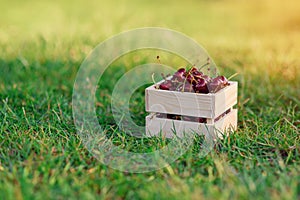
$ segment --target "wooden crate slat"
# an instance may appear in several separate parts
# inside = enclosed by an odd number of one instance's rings
[[[210,118],[215,118],[233,106],[237,103],[237,82],[230,82],[230,86],[224,88],[216,93],[212,94],[204,94],[184,92],[170,91],[155,89],[154,84],[146,89],[146,111],[149,112],[165,113],[172,114],[184,115],[197,117]],[[226,101],[223,100],[226,99]]]
[[[230,113],[226,114],[225,117],[222,118],[215,123],[215,128],[220,131],[216,131],[218,137],[222,138],[223,136],[221,135],[225,134],[227,135],[231,132],[229,131],[235,130],[237,129],[238,111],[237,109],[232,109]]]
[[[146,132],[147,136],[159,136],[160,131],[162,135],[162,136],[168,138],[173,138],[174,134],[173,131],[175,126],[176,133],[178,137],[183,137],[184,132],[189,133],[195,132],[198,134],[202,133],[206,135],[209,131],[207,129],[203,129],[203,125],[202,127],[199,123],[194,122],[190,122],[184,121],[174,120],[163,118],[158,118],[155,116],[147,116],[146,119]],[[212,126],[213,125],[207,125],[208,129],[211,130]]]
[[[146,91],[146,112],[153,112],[164,113],[184,115],[191,116],[201,116],[209,118],[212,118],[213,108],[213,99],[212,95],[203,95],[199,98],[193,93],[158,90],[154,88],[147,88]]]
[[[215,103],[214,116],[216,117],[222,114],[224,111],[229,109],[234,106],[237,102],[237,97],[238,83],[236,82],[230,82],[231,85],[216,93],[215,96]]]
[[[213,132],[216,128],[215,134],[216,132],[218,137],[222,137],[221,131],[222,132],[228,128],[231,127],[235,130],[237,126],[237,109],[233,109],[230,113],[227,114],[222,118],[214,124],[206,124],[194,122],[175,120],[168,119],[164,118],[158,118],[153,114],[148,115],[146,118],[146,132],[147,136],[158,136],[161,130],[164,137],[169,138],[175,137],[172,131],[175,126],[176,132],[178,137],[182,137],[184,133],[185,132],[190,133],[194,132],[200,135],[203,134],[208,134],[213,133]]]

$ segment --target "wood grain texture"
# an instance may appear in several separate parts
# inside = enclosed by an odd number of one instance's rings
[[[197,117],[210,118],[214,118],[218,116],[237,103],[237,82],[230,82],[230,86],[224,88],[216,93],[202,94],[196,93],[182,92],[163,90],[156,89],[153,85],[147,88],[145,93],[146,97],[146,111],[149,112],[165,113],[172,114],[192,116]]]
[[[227,135],[233,131],[237,130],[238,112],[238,110],[236,109],[232,109],[230,113],[227,114],[222,118],[216,122],[215,121],[216,134],[219,138],[223,138],[223,135]]]
[[[225,111],[231,108],[236,104],[237,104],[238,86],[238,82],[230,82],[230,86],[223,89],[216,93],[215,92],[214,99],[214,116],[216,117],[220,115]]]
[[[146,117],[146,135],[150,137],[153,136],[158,136],[160,135],[167,138],[174,138],[174,131],[178,137],[183,137],[184,133],[194,133],[200,135],[214,134],[213,137],[218,137],[222,138],[224,131],[227,135],[229,133],[228,129],[236,130],[237,124],[237,109],[233,109],[230,113],[227,114],[214,124],[205,124],[201,123],[184,121],[167,119],[165,118],[156,118],[155,114],[151,114]]]

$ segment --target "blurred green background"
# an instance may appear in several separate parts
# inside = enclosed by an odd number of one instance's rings
[[[267,0],[260,1],[256,0],[249,2],[232,0],[202,1],[195,1],[189,0],[185,2],[163,1],[158,2],[152,1],[66,1],[1,1],[0,33],[1,55],[2,59],[12,59],[18,57],[23,57],[27,59],[35,59],[39,60],[43,58],[56,59],[62,59],[69,55],[73,60],[80,61],[100,42],[120,32],[136,28],[154,26],[169,28],[182,32],[192,38],[205,47],[218,64],[234,65],[234,61],[243,63],[245,67],[254,72],[257,68],[269,71],[278,71],[283,66],[275,67],[269,66],[269,62],[279,62],[286,66],[282,75],[290,79],[295,79],[295,72],[294,63],[298,61],[299,50],[300,2],[295,0],[286,2]],[[224,51],[231,54],[223,57]]]

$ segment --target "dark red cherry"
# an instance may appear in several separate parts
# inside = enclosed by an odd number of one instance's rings
[[[167,84],[161,83],[163,84],[160,84],[159,88],[163,90],[169,90],[170,88]]]
[[[197,71],[199,70],[195,67],[192,67],[189,71],[191,73],[195,73],[193,72]]]
[[[185,68],[181,68],[176,71],[179,73],[184,74],[186,72]]]
[[[198,121],[200,123],[206,123],[207,122],[206,118],[199,118]]]
[[[167,113],[167,117],[168,119],[181,120],[181,116],[180,115],[168,114]]]
[[[217,77],[213,79],[207,84],[208,86],[208,88],[210,92],[214,93],[221,89],[223,86],[222,87],[223,83],[222,80],[218,77]]]
[[[189,83],[185,83],[184,87],[183,85],[184,91],[185,92],[194,92],[193,85],[192,85]]]
[[[200,93],[207,93],[209,92],[207,86],[206,81],[202,78],[200,78],[195,86],[194,85],[195,92]]]
[[[202,75],[202,77],[206,82],[206,83],[210,81],[212,79],[210,77],[206,75]]]
[[[184,73],[176,72],[175,73],[172,78],[172,80],[176,80],[180,82],[183,82],[184,78],[185,80]]]
[[[159,88],[163,90],[170,90],[172,86],[172,81],[171,80],[168,80],[164,81],[164,82],[160,84]]]
[[[227,78],[224,76],[220,76],[216,77],[218,78],[223,82],[221,83],[225,86],[229,84]]]
[[[195,76],[202,76],[204,74],[202,72],[198,71],[194,71],[191,73]]]
[[[193,75],[189,74],[186,76],[186,79],[188,83],[192,84],[196,81]]]

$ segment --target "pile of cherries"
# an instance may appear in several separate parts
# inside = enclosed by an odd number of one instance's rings
[[[207,75],[205,75],[195,67],[193,67],[188,70],[181,68],[176,71],[173,76],[169,79],[163,76],[163,78],[166,80],[159,85],[159,89],[165,90],[178,91],[186,92],[205,93],[203,94],[211,93],[215,93],[221,89],[229,85],[229,83],[225,76],[218,76],[214,78],[211,77]]]
[[[165,80],[159,85],[159,89],[165,90],[178,91],[186,92],[205,93],[203,94],[211,93],[215,93],[230,84],[227,79],[223,76],[218,76],[214,78],[204,74],[195,67],[190,68],[192,69],[187,70],[183,68],[178,69],[171,78],[165,77],[162,73],[162,76]],[[192,122],[207,123],[207,119],[206,118],[186,116],[158,113],[157,117],[161,118],[165,118],[177,120],[192,121]],[[219,116],[216,121],[223,116],[229,112],[227,111]]]

